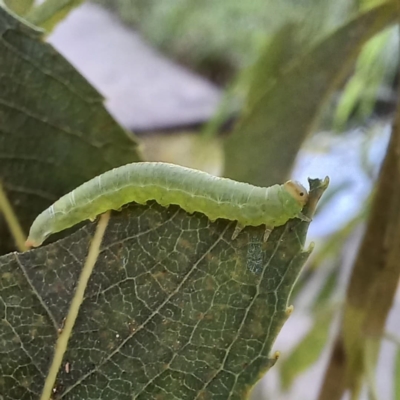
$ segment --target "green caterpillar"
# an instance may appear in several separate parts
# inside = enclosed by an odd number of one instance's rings
[[[40,246],[47,237],[54,233],[61,231],[87,219],[94,220],[98,215],[110,210],[118,210],[125,204],[132,202],[143,204],[150,200],[154,200],[162,206],[177,205],[189,213],[200,212],[204,214],[212,221],[222,218],[238,222],[233,236],[233,240],[245,226],[253,226],[266,225],[265,241],[273,228],[284,224],[291,218],[302,217],[301,211],[308,198],[308,191],[297,182],[289,181],[282,185],[277,185],[267,188],[258,187],[224,178],[219,178],[203,172],[171,164],[155,162],[144,162],[130,164],[114,169],[94,178],[62,197],[51,206],[40,214],[32,224],[26,244],[30,247]]]

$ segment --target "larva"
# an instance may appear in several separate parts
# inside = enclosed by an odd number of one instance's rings
[[[204,214],[212,221],[222,218],[238,222],[234,235],[234,239],[243,227],[265,225],[267,234],[273,227],[283,225],[290,219],[301,215],[301,211],[308,198],[307,190],[297,182],[289,181],[282,185],[277,185],[267,188],[258,187],[224,178],[216,177],[203,172],[171,164],[156,162],[143,162],[130,164],[116,168],[92,179],[62,197],[38,216],[31,226],[27,243],[29,247],[41,245],[45,239],[53,233],[61,231],[87,219],[93,220],[100,214],[112,209],[117,210],[127,203],[133,202],[144,204],[150,200],[154,200],[162,206],[177,205],[189,213],[200,212]]]

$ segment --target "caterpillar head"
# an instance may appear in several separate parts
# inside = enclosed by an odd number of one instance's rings
[[[306,188],[303,185],[296,181],[288,180],[284,185],[285,190],[303,207],[307,202],[308,200],[308,192]]]

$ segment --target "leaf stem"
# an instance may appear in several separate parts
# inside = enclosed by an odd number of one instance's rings
[[[80,5],[84,0],[46,0],[41,4],[33,8],[25,15],[25,19],[36,26],[41,27],[45,29],[49,32],[55,27],[58,22],[62,19],[74,8]]]
[[[52,395],[58,373],[65,353],[67,349],[68,342],[82,303],[87,285],[100,252],[100,248],[110,216],[110,212],[102,214],[98,223],[94,236],[90,245],[89,251],[79,279],[75,293],[71,303],[67,317],[62,331],[59,336],[56,344],[53,358],[40,399],[41,400],[50,400]]]
[[[18,250],[22,252],[27,250],[25,243],[26,237],[24,233],[16,215],[8,199],[3,186],[0,181],[0,212],[2,211],[7,224],[12,235],[14,239]]]

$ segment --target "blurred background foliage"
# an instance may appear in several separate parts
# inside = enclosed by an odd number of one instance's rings
[[[165,0],[161,2],[154,0],[96,0],[118,14],[123,21],[139,30],[151,43],[177,61],[186,65],[221,85],[226,85],[236,78],[237,73],[250,66],[256,61],[269,38],[286,23],[295,22],[301,28],[296,32],[297,46],[293,51],[300,52],[299,48],[310,46],[359,13],[379,4],[381,0],[348,1],[340,0],[333,2],[309,0],[271,0],[267,2],[263,0],[250,0],[245,2],[234,0],[227,2],[208,0],[201,1],[189,0]],[[352,77],[346,84],[346,89],[337,112],[337,123],[341,128],[353,109],[358,108],[362,118],[371,115],[381,85],[391,85],[397,61],[397,51],[395,30],[391,30],[373,38],[363,50]]]
[[[305,0],[298,1],[292,0],[283,1],[275,0],[266,2],[262,0],[252,0],[248,1],[232,0],[228,2],[208,0],[201,1],[189,0],[168,0],[161,2],[154,0],[98,0],[115,12],[127,23],[139,30],[150,42],[175,59],[198,71],[213,80],[225,85],[241,70],[253,64],[264,45],[267,38],[283,25],[289,22],[299,22],[302,26],[298,39],[305,44],[311,44],[343,22],[356,7],[352,2],[340,0],[332,2]]]
[[[219,136],[228,142],[237,134],[242,139],[253,129],[258,129],[258,137],[268,137],[267,145],[276,153],[286,152],[285,141],[276,146],[277,140],[285,135],[287,146],[295,140],[296,146],[290,150],[291,161],[283,175],[293,174],[302,178],[312,163],[316,163],[315,171],[325,170],[317,165],[329,164],[332,171],[338,168],[340,176],[333,178],[330,190],[320,204],[315,223],[316,250],[296,286],[292,302],[310,316],[307,331],[285,353],[271,373],[279,377],[269,390],[256,388],[254,398],[296,398],[294,380],[320,360],[333,338],[332,330],[337,324],[337,314],[345,300],[345,289],[370,206],[375,182],[385,150],[396,102],[399,31],[392,25],[397,17],[395,3],[375,0],[269,0],[220,0],[95,0],[117,15],[126,24],[139,31],[146,40],[169,57],[202,75],[225,90],[223,100],[213,119],[195,132],[182,132],[172,140],[165,135],[143,137],[145,159],[150,160],[165,160],[205,169],[216,171],[222,162],[237,164],[238,170],[247,171],[251,181],[259,183],[266,177],[258,178],[247,164],[257,163],[249,148],[264,146],[257,141],[246,145],[246,139],[234,147],[235,156],[229,156],[230,149],[219,145]],[[382,399],[400,398],[400,358],[398,354],[393,370],[393,386]],[[29,0],[5,0],[8,5],[22,15],[27,13],[33,3]],[[258,106],[262,115],[275,118],[270,131],[262,131],[269,122],[254,116]],[[304,112],[295,113],[302,105],[314,102],[316,106],[309,111],[309,118],[304,123]],[[275,126],[285,126],[288,119],[294,131],[280,130]],[[397,343],[396,351],[399,355],[398,338],[388,334],[387,339]],[[240,173],[228,168],[228,175],[237,178]],[[332,71],[328,78],[322,74],[332,64]],[[280,98],[276,106],[271,106],[271,99]],[[296,124],[302,136],[295,139]],[[326,64],[312,64],[319,57]],[[283,397],[288,390],[293,397]],[[238,159],[237,152],[241,147],[243,151]],[[247,120],[244,131],[239,128]],[[361,181],[361,188],[353,189]]]

